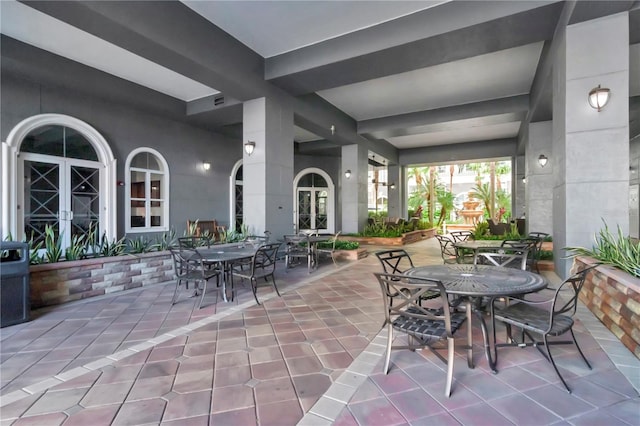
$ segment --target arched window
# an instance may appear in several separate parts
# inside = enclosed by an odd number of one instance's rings
[[[150,148],[138,148],[130,153],[126,161],[125,169],[126,201],[126,232],[166,231],[169,227],[169,202],[168,198],[169,190],[169,180],[168,165],[160,153]]]

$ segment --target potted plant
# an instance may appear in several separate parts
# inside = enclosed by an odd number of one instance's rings
[[[595,237],[595,245],[590,249],[579,247],[570,247],[566,248],[574,259],[573,270],[579,270],[592,265],[599,265],[588,274],[580,297],[581,301],[597,316],[604,325],[616,335],[627,348],[640,358],[640,336],[638,332],[638,318],[640,318],[640,244],[624,234],[618,226],[617,235],[612,234],[605,222],[605,226]]]

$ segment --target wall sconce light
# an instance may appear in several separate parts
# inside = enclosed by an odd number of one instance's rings
[[[395,183],[391,183],[389,186],[390,189],[394,190],[395,188]]]
[[[603,88],[599,85],[594,88],[589,92],[588,99],[589,103],[592,108],[597,109],[598,112],[601,111],[608,102],[610,95],[610,88]]]
[[[545,167],[548,161],[548,158],[543,154],[541,154],[538,158],[538,163],[539,163],[541,167]]]
[[[523,177],[522,179],[522,183],[525,184],[527,183],[527,181],[526,177]]]
[[[331,134],[334,135],[336,130],[335,125],[331,125],[330,128]]]
[[[210,170],[211,166],[211,163],[205,161],[205,162],[202,163],[202,167],[204,171],[206,171]]]
[[[346,179],[350,179],[351,175],[351,170],[349,169],[345,171],[345,177]]]
[[[251,156],[254,151],[256,144],[254,141],[247,141],[244,145],[244,149],[247,154],[247,155]]]

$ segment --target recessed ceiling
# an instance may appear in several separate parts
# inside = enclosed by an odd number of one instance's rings
[[[476,102],[529,93],[542,48],[542,42],[528,45],[412,71],[318,92],[325,99],[357,120],[363,120]]]
[[[431,146],[435,146],[445,144],[452,144],[468,142],[479,142],[487,140],[505,139],[515,137],[518,133],[521,123],[519,122],[511,122],[492,125],[486,125],[479,128],[475,127],[462,127],[452,130],[389,138],[388,141],[398,148],[404,149]]]

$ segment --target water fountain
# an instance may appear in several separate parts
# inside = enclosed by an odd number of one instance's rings
[[[481,201],[475,200],[472,196],[470,192],[468,200],[463,202],[463,208],[460,212],[460,214],[463,218],[465,224],[470,225],[476,225],[481,217],[483,216],[484,212],[482,209],[478,210],[477,209]]]

